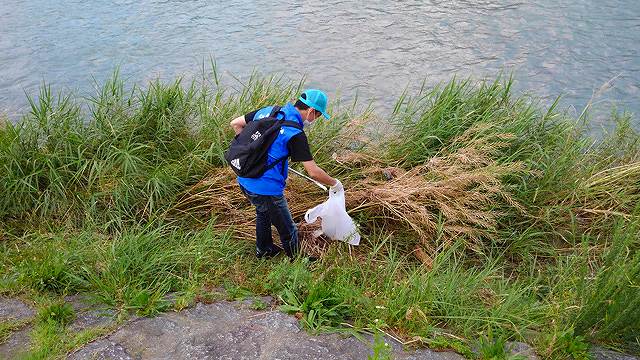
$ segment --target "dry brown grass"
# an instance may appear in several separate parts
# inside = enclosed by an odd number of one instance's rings
[[[187,215],[204,224],[212,217],[217,219],[215,227],[226,230],[232,228],[240,238],[254,239],[255,211],[239,188],[234,175],[230,168],[218,168],[207,177],[189,189],[182,197],[169,213],[170,218]],[[294,221],[301,222],[306,211],[326,199],[323,192],[313,185],[293,175],[289,179],[286,196]]]
[[[526,172],[525,166],[520,163],[498,164],[493,157],[499,150],[508,145],[511,136],[507,134],[496,136],[492,138],[472,137],[482,129],[474,128],[464,134],[449,147],[425,164],[406,170],[396,167],[381,168],[376,166],[363,169],[364,178],[358,181],[347,196],[348,206],[353,211],[361,211],[375,216],[376,221],[383,221],[387,227],[403,227],[412,229],[427,252],[433,254],[439,246],[447,246],[454,238],[463,237],[470,240],[470,245],[478,248],[483,237],[490,235],[495,229],[497,221],[508,207],[524,213],[523,207],[514,200],[502,181],[503,177]],[[457,148],[460,143],[466,146]]]
[[[332,240],[323,235],[321,231],[321,219],[318,219],[315,223],[309,224],[303,221],[298,224],[299,236],[302,252],[315,257],[322,257],[329,249]]]
[[[471,247],[479,249],[483,238],[492,234],[501,215],[508,210],[525,211],[514,199],[501,180],[506,176],[528,172],[522,163],[498,164],[494,158],[497,152],[509,144],[511,136],[507,134],[490,137],[475,136],[483,129],[475,127],[462,135],[449,147],[425,164],[408,170],[392,166],[384,166],[377,157],[368,154],[349,153],[333,159],[352,170],[349,180],[345,182],[347,206],[351,214],[362,214],[367,221],[375,222],[391,230],[395,229],[408,230],[414,233],[422,249],[417,248],[424,262],[441,247],[460,237],[467,239]],[[216,227],[233,228],[242,238],[254,239],[254,211],[240,190],[230,169],[225,168],[218,170],[189,190],[175,208],[176,212],[190,214],[199,219],[217,217]],[[305,211],[326,199],[326,195],[312,184],[292,174],[289,180],[286,195],[294,220],[301,224]],[[326,250],[327,240],[311,236],[320,225],[299,225],[302,241],[310,252],[321,254]],[[361,224],[366,232],[367,224]]]

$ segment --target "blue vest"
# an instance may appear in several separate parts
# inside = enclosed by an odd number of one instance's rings
[[[268,170],[259,178],[248,178],[238,177],[238,183],[247,190],[252,193],[263,195],[277,196],[282,195],[285,187],[288,174],[288,158],[279,164]],[[268,151],[268,165],[279,158],[289,155],[287,145],[290,139],[302,131],[293,127],[283,126],[280,131],[280,133]],[[297,122],[303,127],[302,116],[292,104],[288,103],[280,109],[284,114],[284,119]],[[268,116],[271,112],[273,106],[269,106],[259,110],[255,115],[253,121],[257,121]],[[282,114],[278,113],[278,118],[282,118]]]

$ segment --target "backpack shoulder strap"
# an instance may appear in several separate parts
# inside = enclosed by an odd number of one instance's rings
[[[269,117],[275,118],[276,117],[278,112],[280,112],[281,108],[280,106],[274,105],[269,115]],[[284,116],[284,113],[283,114]]]
[[[303,127],[297,122],[288,120],[284,120],[285,114],[281,111],[282,107],[280,106],[274,105],[269,115],[270,118],[273,118],[277,119],[277,113],[282,113],[283,117],[283,119],[278,119],[279,121],[278,126],[286,126],[293,127],[300,130],[303,130]]]
[[[303,126],[301,125],[297,122],[288,120],[284,120],[280,119],[279,127],[280,126],[286,126],[293,127],[300,130],[303,130]],[[276,118],[277,120],[277,115],[278,113],[282,113],[284,119],[285,114],[281,111],[281,107],[276,105],[272,109],[269,116],[271,118]]]
[[[286,120],[281,123],[281,126],[286,126],[293,127],[295,128],[303,131],[303,126],[298,123],[298,122]]]

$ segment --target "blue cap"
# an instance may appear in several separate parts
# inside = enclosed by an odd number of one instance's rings
[[[327,101],[327,97],[325,93],[319,90],[315,89],[307,89],[300,96],[299,100],[308,106],[322,113],[322,114],[326,119],[330,119],[330,116],[326,113]]]

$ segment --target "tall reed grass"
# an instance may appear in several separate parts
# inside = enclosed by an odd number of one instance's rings
[[[31,110],[18,124],[7,124],[2,128],[0,138],[0,163],[3,169],[0,186],[3,196],[0,205],[0,218],[20,220],[26,216],[55,217],[62,221],[84,221],[85,216],[121,229],[124,224],[154,217],[166,210],[184,189],[200,180],[215,166],[221,165],[230,134],[227,124],[229,117],[274,102],[282,102],[293,97],[299,86],[284,84],[278,78],[263,78],[253,75],[238,94],[226,97],[224,88],[204,86],[197,88],[195,83],[183,87],[181,79],[169,84],[153,81],[145,90],[134,86],[132,91],[126,92],[124,83],[116,72],[90,101],[90,117],[86,118],[71,96],[54,96],[49,86],[44,86],[36,99],[30,98]]]

